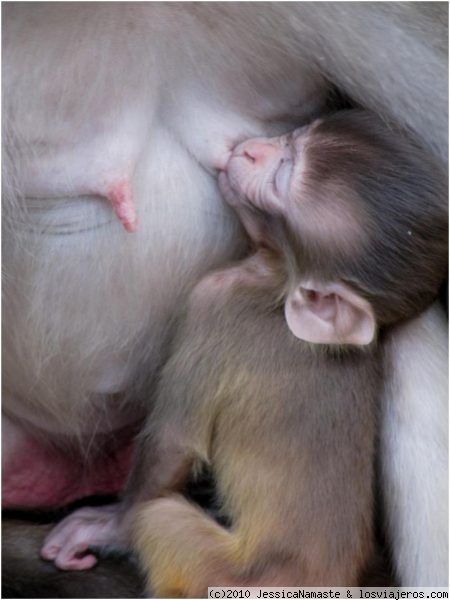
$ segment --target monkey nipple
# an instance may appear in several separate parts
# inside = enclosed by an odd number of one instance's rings
[[[131,188],[130,182],[126,180],[115,184],[109,188],[106,196],[111,203],[115,214],[128,232],[135,232],[137,229],[138,221]]]

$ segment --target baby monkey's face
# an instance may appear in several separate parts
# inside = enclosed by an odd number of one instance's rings
[[[313,224],[308,234],[314,233],[315,237],[324,237],[320,230],[322,219],[312,211],[301,188],[305,164],[306,144],[310,131],[310,127],[305,127],[276,138],[255,138],[240,144],[233,150],[225,170],[219,174],[219,186],[226,200],[237,212],[248,233],[254,242],[276,248],[278,244],[270,217],[281,217],[290,228],[302,235],[309,228],[300,223],[309,221]],[[294,335],[303,340],[316,343],[365,345],[371,342],[375,334],[375,320],[369,303],[338,281],[323,281],[313,279],[310,273],[298,272],[295,283],[287,294],[285,306],[286,324]],[[331,237],[327,225],[325,232],[327,238]]]
[[[376,324],[391,324],[416,314],[434,297],[446,270],[448,224],[446,179],[438,167],[409,139],[369,112],[357,110],[336,112],[281,137],[251,139],[235,147],[224,170],[219,175],[219,185],[225,199],[235,210],[254,243],[267,246],[288,260],[290,290],[286,300],[286,318],[292,333],[303,340],[329,344],[368,344],[375,336]]]
[[[219,185],[222,193],[227,202],[238,211],[251,237],[256,237],[255,241],[261,241],[261,234],[250,218],[252,212],[267,215],[282,215],[288,218],[299,196],[298,183],[301,179],[302,159],[302,148],[305,138],[305,132],[307,128],[303,127],[285,135],[273,138],[256,138],[248,140],[236,146],[232,152],[225,170],[219,174]],[[248,212],[248,218],[244,215]]]

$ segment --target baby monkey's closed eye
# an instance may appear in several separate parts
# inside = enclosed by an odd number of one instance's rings
[[[284,197],[288,193],[291,176],[292,172],[293,160],[289,158],[281,158],[280,163],[275,174],[274,183],[274,189],[277,195]]]

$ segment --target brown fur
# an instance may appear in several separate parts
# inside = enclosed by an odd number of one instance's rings
[[[205,461],[212,464],[224,513],[232,517],[232,529],[228,532],[182,499],[172,498],[151,503],[139,512],[134,528],[137,548],[150,575],[152,590],[158,595],[203,596],[209,584],[355,585],[373,550],[372,515],[373,460],[376,425],[376,398],[380,377],[379,366],[373,352],[361,352],[350,349],[335,354],[297,340],[288,332],[280,306],[278,281],[274,282],[270,268],[260,269],[267,264],[265,255],[251,258],[225,285],[216,285],[222,274],[215,273],[200,284],[203,295],[199,309],[196,290],[174,342],[174,353],[163,370],[156,407],[141,443],[141,469],[150,483],[162,473],[178,472],[177,466],[189,456],[192,462]]]
[[[307,240],[307,244],[291,243],[291,248],[300,248],[297,258],[303,268],[308,259],[317,270],[330,279],[337,277],[357,285],[361,294],[371,301],[379,323],[386,324],[409,318],[429,305],[436,296],[440,285],[446,274],[448,241],[447,175],[435,160],[398,131],[366,111],[346,110],[317,121],[310,127],[305,144],[305,162],[302,190],[309,204],[301,211],[307,223],[316,220],[329,230],[324,241]],[[344,213],[347,226],[337,245],[331,245],[329,241],[337,212]],[[354,214],[358,215],[360,231],[352,232],[348,217]],[[359,237],[348,253],[345,240],[353,234]],[[417,269],[417,261],[421,261],[421,266]],[[303,224],[299,232],[303,236]]]
[[[398,142],[388,129],[367,113],[352,111],[327,118],[310,128],[301,160],[306,164],[298,189],[288,202],[299,204],[298,222],[294,222],[292,207],[277,215],[271,234],[277,252],[262,249],[244,262],[204,278],[191,295],[173,343],[173,353],[163,370],[154,412],[141,439],[138,474],[149,483],[133,482],[140,496],[156,498],[180,488],[180,474],[202,462],[210,464],[217,480],[219,500],[225,514],[231,516],[231,527],[228,531],[178,496],[156,500],[138,510],[133,527],[136,546],[156,595],[202,597],[211,585],[357,586],[374,555],[373,509],[375,438],[377,427],[377,400],[381,378],[380,346],[375,342],[366,347],[311,345],[291,335],[282,311],[288,282],[307,275],[333,281],[345,280],[375,305],[377,326],[415,315],[436,294],[446,262],[446,217],[441,180],[412,144]],[[328,249],[326,240],[310,241],[301,230],[312,221],[311,187],[314,176],[316,184],[341,179],[339,201],[365,214],[367,229],[360,232],[365,240],[351,257]],[[335,197],[323,193],[315,199],[326,218],[334,209]],[[249,195],[247,213],[254,221],[273,216],[268,207],[254,209]],[[332,146],[337,153],[334,170],[316,158]],[[346,146],[354,161],[354,172],[346,164]],[[406,286],[413,268],[415,276],[412,288]],[[316,252],[320,247],[329,265]],[[392,209],[392,196],[400,196]],[[389,309],[395,299],[396,313]],[[429,252],[422,253],[425,241]]]

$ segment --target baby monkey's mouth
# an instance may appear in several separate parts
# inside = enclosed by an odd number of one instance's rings
[[[227,161],[218,173],[218,181],[219,189],[227,203],[234,208],[247,205],[247,203],[251,204],[246,194],[243,194],[239,181],[239,177],[236,176],[236,163],[233,167],[232,161],[240,160],[242,156],[242,152],[238,150],[241,143],[238,143],[230,150]]]
[[[227,204],[233,208],[237,214],[241,223],[245,229],[253,246],[257,248],[264,248],[278,254],[280,253],[280,248],[271,232],[273,228],[274,216],[256,206],[246,197],[243,199],[241,195],[234,190],[228,174],[225,170],[219,173],[218,182],[221,193]]]

